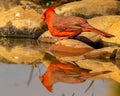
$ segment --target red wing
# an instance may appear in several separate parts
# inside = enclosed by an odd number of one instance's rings
[[[53,25],[53,27],[57,29],[59,32],[64,32],[62,31],[66,32],[64,31],[68,32],[67,31],[71,32],[79,30],[83,28],[82,26],[76,24],[72,25],[63,24],[65,25],[61,24],[63,25],[59,24],[57,25]]]

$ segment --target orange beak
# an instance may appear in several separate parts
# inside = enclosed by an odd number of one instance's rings
[[[45,22],[45,17],[43,13],[41,16],[41,20],[42,18]]]
[[[43,76],[40,76],[39,78],[42,83],[44,79]]]
[[[52,92],[52,87],[51,83],[47,81],[46,83],[47,78],[45,78],[42,76],[40,76],[39,79],[46,89],[50,92]]]
[[[44,19],[45,18],[43,13],[41,16],[41,19]]]
[[[45,21],[45,17],[43,13],[41,16],[40,16],[42,20],[41,20],[40,24],[40,28],[41,30],[43,26],[46,25]]]

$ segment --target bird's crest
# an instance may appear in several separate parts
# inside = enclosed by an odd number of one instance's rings
[[[51,11],[54,11],[55,7],[55,5],[53,5],[49,7],[44,13],[47,13]]]

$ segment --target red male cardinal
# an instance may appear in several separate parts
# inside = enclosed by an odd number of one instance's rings
[[[89,73],[91,70],[80,68],[79,66],[68,63],[66,64],[67,63],[62,63],[58,61],[54,61],[52,62],[51,62],[47,69],[47,70],[44,75],[39,77],[39,78],[42,83],[47,89],[48,91],[52,92],[52,87],[55,83],[60,82],[75,84],[76,83],[81,83],[87,80],[88,78],[99,75],[108,73],[111,71],[103,71],[91,73]]]
[[[84,19],[80,17],[70,16],[63,16],[56,14],[56,12],[54,10],[55,6],[53,5],[47,9],[42,16],[42,20],[43,18],[44,20],[48,26],[48,28],[50,32],[53,36],[60,37],[68,37],[73,38],[80,34],[82,32],[93,32],[108,38],[113,37],[115,36],[110,34],[109,34],[99,30],[95,28],[88,24],[87,20]]]

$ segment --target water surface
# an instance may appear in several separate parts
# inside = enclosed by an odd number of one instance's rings
[[[72,83],[70,84],[63,82],[58,82],[54,84],[52,88],[53,90],[53,92],[52,93],[47,90],[43,85],[39,79],[39,76],[42,76],[47,70],[48,65],[47,64],[53,60],[57,60],[56,59],[53,55],[53,57],[52,56],[46,59],[45,56],[47,54],[48,50],[51,45],[52,44],[45,43],[47,44],[38,42],[35,40],[25,39],[27,40],[21,39],[9,39],[1,38],[0,43],[0,51],[1,49],[0,56],[0,61],[1,59],[0,68],[0,92],[0,96],[9,96],[7,95],[14,96],[120,96],[117,93],[120,88],[119,80],[118,78],[116,82],[115,78],[114,80],[107,78],[100,78],[100,75],[97,79],[93,78],[93,79],[89,79],[81,83],[73,84]],[[93,85],[92,83],[91,87],[90,85],[93,80],[94,79]],[[54,58],[55,59],[50,59],[53,58]],[[88,91],[87,89],[88,87]]]

